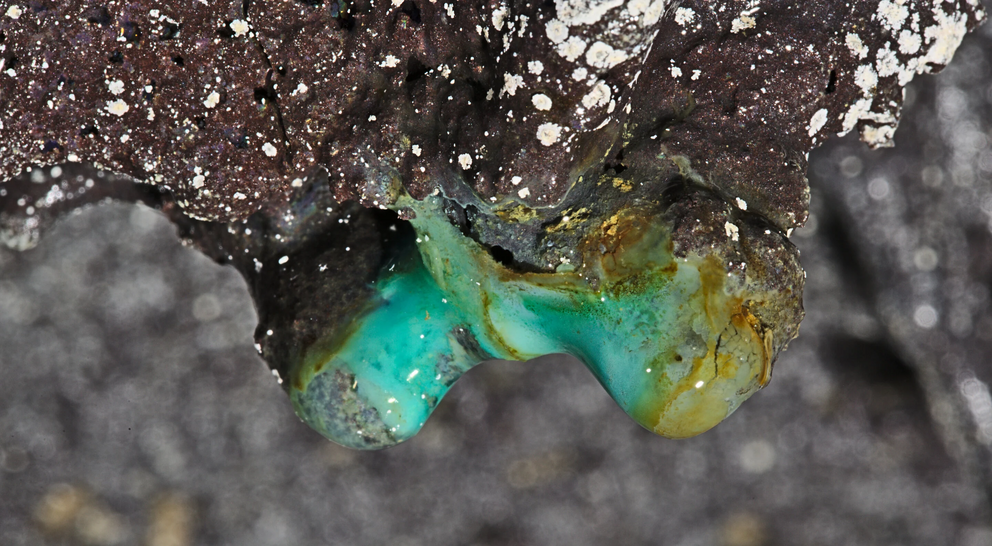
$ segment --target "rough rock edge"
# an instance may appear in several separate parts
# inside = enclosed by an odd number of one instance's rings
[[[142,12],[113,5],[94,16],[82,2],[11,4],[1,18],[2,96],[22,99],[2,101],[0,175],[7,179],[29,166],[89,160],[171,191],[188,215],[219,221],[243,219],[271,199],[280,199],[317,164],[328,168],[339,200],[359,199],[367,206],[389,206],[374,179],[399,177],[413,196],[425,196],[444,178],[457,177],[488,202],[518,201],[539,210],[559,201],[582,173],[616,161],[655,161],[653,142],[689,159],[700,176],[732,200],[739,199],[786,231],[806,220],[805,155],[827,135],[857,129],[871,146],[888,145],[898,119],[901,89],[916,73],[937,69],[948,62],[962,36],[985,17],[977,0],[926,3],[913,12],[900,1],[823,3],[798,6],[731,1],[717,8],[701,1],[680,3],[556,0],[556,13],[529,2],[491,2],[477,9],[432,2],[353,4],[345,14],[288,0],[252,3],[245,14],[239,1],[206,13],[199,4]],[[197,61],[209,73],[221,61],[248,64],[221,95],[242,111],[268,99],[257,119],[265,151],[239,152],[221,123],[198,126],[195,115],[172,118],[197,152],[162,138],[176,129],[163,114],[150,122],[131,107],[116,120],[114,82],[123,81],[127,98],[147,80],[155,80],[155,96],[168,92],[169,47],[192,51],[204,40],[217,47]],[[71,44],[84,34],[96,52],[119,44],[168,62],[138,67],[129,81],[115,79],[90,48]],[[73,100],[54,101],[57,117],[43,115],[50,96],[59,97],[57,65],[70,57],[86,77],[68,78],[87,89]],[[53,135],[54,118],[106,120],[97,129],[108,144],[97,150],[72,128]],[[561,127],[565,138],[548,146],[521,138],[549,123]],[[38,21],[56,14],[67,22],[36,49]],[[204,86],[204,97],[186,101],[189,110],[217,110]],[[543,76],[547,81],[540,89],[555,107],[542,111],[531,92]],[[600,104],[588,96],[605,85],[616,104]],[[495,95],[483,108],[470,106],[474,95],[490,91]],[[586,70],[588,87],[574,86],[576,69]],[[612,37],[619,27],[634,38],[622,44]],[[337,85],[327,75],[335,62],[342,64]],[[407,84],[416,71],[425,82],[419,91]],[[499,172],[503,165],[525,166],[526,173]],[[143,129],[148,136],[119,141],[126,133]],[[614,57],[589,54],[596,43]],[[416,136],[435,133],[436,141],[417,143]],[[516,110],[520,123],[505,123],[509,110]],[[590,113],[598,108],[610,110],[613,116]],[[451,62],[469,56],[475,62]]]

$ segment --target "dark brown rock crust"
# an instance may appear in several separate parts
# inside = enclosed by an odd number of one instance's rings
[[[579,178],[607,166],[658,162],[658,153],[688,158],[698,183],[711,186],[730,201],[737,199],[784,231],[802,224],[807,211],[806,155],[829,134],[857,128],[871,145],[887,145],[898,117],[902,86],[913,74],[942,67],[966,31],[984,17],[979,5],[971,0],[915,5],[875,1],[678,3],[559,0],[555,2],[303,2],[296,0],[173,4],[34,0],[14,5],[0,17],[0,57],[0,178],[8,179],[29,166],[89,160],[171,191],[182,209],[194,217],[222,221],[243,219],[320,167],[327,169],[338,201],[356,199],[371,207],[391,204],[378,180],[399,179],[414,198],[434,191],[442,179],[458,179],[488,202],[518,201],[533,208],[558,204]]]

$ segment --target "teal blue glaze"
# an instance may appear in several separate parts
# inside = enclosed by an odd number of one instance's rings
[[[310,384],[316,376],[327,376],[337,371],[349,378],[349,387],[364,403],[364,416],[353,416],[347,426],[341,426],[350,417],[339,414],[326,397],[313,396],[310,389],[291,388],[291,397],[297,412],[309,425],[336,442],[352,447],[380,447],[379,442],[395,443],[409,438],[418,431],[454,381],[484,356],[481,352],[467,350],[457,336],[461,315],[453,304],[445,302],[445,297],[422,264],[417,252],[408,252],[404,258],[382,273],[377,283],[376,294],[368,309],[353,321],[357,326],[331,356],[320,350],[312,352],[298,373],[302,384]]]
[[[723,267],[703,259],[674,260],[665,229],[632,213],[603,224],[587,248],[607,248],[609,252],[586,252],[582,269],[560,273],[518,273],[496,263],[488,253],[449,223],[436,198],[404,203],[416,212],[417,253],[410,252],[399,264],[382,272],[370,309],[354,320],[355,328],[342,343],[310,353],[290,391],[298,412],[309,424],[333,440],[353,447],[380,447],[406,439],[416,433],[456,378],[477,363],[490,357],[525,360],[551,353],[570,353],[585,363],[620,406],[642,426],[668,437],[687,437],[716,425],[765,382],[770,361],[770,341],[760,336],[741,296],[725,285]],[[336,374],[336,395],[328,396],[329,374]]]
[[[583,269],[567,273],[525,274],[512,272],[494,262],[490,255],[461,233],[436,211],[437,203],[430,198],[415,205],[418,217],[412,221],[421,238],[420,251],[434,279],[467,316],[478,338],[487,340],[489,353],[505,358],[524,360],[550,353],[568,353],[582,360],[617,402],[635,420],[650,430],[669,437],[685,437],[703,432],[729,415],[766,381],[771,358],[769,340],[762,339],[742,304],[744,297],[725,286],[723,265],[700,259],[675,261],[664,226],[631,212],[625,217],[612,219],[623,234],[598,236],[586,246],[598,249],[601,243],[613,253],[586,252]],[[597,289],[588,279],[597,278]]]

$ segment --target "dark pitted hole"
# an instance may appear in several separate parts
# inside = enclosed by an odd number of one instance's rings
[[[19,63],[19,57],[11,55],[11,56],[7,57],[5,62],[3,63],[4,69],[11,69],[16,67]]]
[[[462,234],[473,239],[473,227],[476,219],[479,215],[478,208],[473,205],[469,205],[463,208],[464,221],[459,226]]]
[[[484,105],[486,104],[485,98],[488,93],[489,87],[482,82],[474,79],[467,80],[470,87],[472,94],[471,100],[473,104]]]
[[[122,24],[122,35],[125,39],[126,42],[133,43],[138,41],[141,37],[141,30],[138,25],[129,21],[127,21]]]
[[[464,228],[468,221],[465,209],[453,201],[445,199],[443,202],[443,209],[450,222],[454,225],[457,226],[462,233],[466,233]]]
[[[277,98],[276,93],[272,89],[265,87],[259,87],[254,89],[254,97],[255,101],[261,104],[265,104],[267,102],[275,102]]]
[[[151,101],[155,94],[156,90],[156,82],[153,80],[148,80],[142,88],[142,98],[146,101]]]
[[[217,29],[217,35],[225,39],[230,39],[234,38],[235,34],[234,30],[232,29],[230,25],[234,20],[225,20],[222,26]]]
[[[248,139],[246,130],[239,128],[230,128],[222,130],[226,139],[234,146],[239,149],[248,149]]]
[[[414,1],[410,0],[406,0],[401,7],[401,12],[409,17],[411,21],[418,24],[421,23],[421,12],[419,8]]]
[[[604,165],[604,170],[608,171],[612,170],[615,174],[619,175],[627,169],[626,165],[623,163],[624,157],[624,150],[622,147],[612,160],[607,160]]]
[[[499,246],[496,245],[489,247],[489,251],[494,260],[498,263],[506,267],[512,267],[514,263],[514,257],[512,252]]]
[[[2,31],[0,31],[0,44],[4,43],[4,42],[6,38],[6,34]]]
[[[123,54],[119,50],[113,52],[108,58],[110,63],[115,64],[123,64],[124,60]]]
[[[280,65],[276,67],[276,72],[281,76],[285,76],[287,73],[287,69],[285,65]]]
[[[341,29],[349,31],[355,27],[356,22],[354,18],[349,11],[340,11],[338,16],[336,18],[339,24]]]
[[[406,82],[413,82],[425,76],[428,71],[428,67],[414,57],[409,57],[407,64],[407,73]]]
[[[167,22],[163,27],[163,29],[159,37],[160,40],[163,41],[175,39],[180,34],[181,28],[181,24],[175,24]]]
[[[677,362],[682,362],[683,358],[680,354],[676,354],[673,359]]]
[[[172,57],[172,61],[178,66],[183,67],[184,65],[184,60],[182,56],[180,55],[176,55]]]
[[[42,151],[45,153],[55,150],[63,150],[62,146],[57,142],[53,140],[46,140],[43,147]]]
[[[723,96],[720,100],[723,111],[725,117],[732,117],[736,116],[738,107],[737,92],[737,88],[734,88],[731,93]]]
[[[206,122],[204,117],[199,117],[199,116],[194,118],[194,122],[198,128],[199,129],[205,129],[206,125]]]
[[[829,94],[833,93],[836,89],[836,85],[837,77],[835,70],[831,70],[829,77],[828,84],[825,90],[825,94]]]
[[[85,137],[93,137],[99,135],[99,130],[94,126],[84,126],[80,131],[80,136]]]
[[[85,10],[82,15],[88,23],[103,26],[107,26],[112,22],[112,18],[106,7],[100,6],[94,6]]]
[[[324,0],[297,0],[298,3],[309,7],[318,7],[324,4]],[[335,17],[336,15],[332,13],[331,17]]]

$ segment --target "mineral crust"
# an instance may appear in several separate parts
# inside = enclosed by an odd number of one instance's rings
[[[619,0],[440,2],[435,0],[198,2],[172,3],[31,0],[4,4],[0,18],[0,181],[0,238],[25,248],[63,212],[108,196],[162,207],[187,239],[219,262],[233,264],[246,277],[259,309],[258,349],[285,383],[301,416],[330,438],[353,447],[382,447],[410,437],[457,376],[485,357],[530,358],[546,352],[570,352],[584,361],[623,408],[643,426],[679,438],[712,427],[770,378],[772,361],[799,330],[803,274],[788,236],[807,219],[809,198],[807,153],[831,135],[856,131],[870,147],[891,146],[905,85],[915,76],[947,65],[965,33],[985,18],[977,0],[918,2],[883,0],[806,2]],[[85,184],[82,177],[50,187],[34,186],[23,170],[85,161],[137,181]],[[440,320],[432,294],[457,306],[440,328],[420,333],[430,351],[407,341],[381,357],[379,340],[418,331],[421,311]],[[441,370],[431,385],[415,380],[422,370]],[[611,335],[645,342],[610,346]]]

